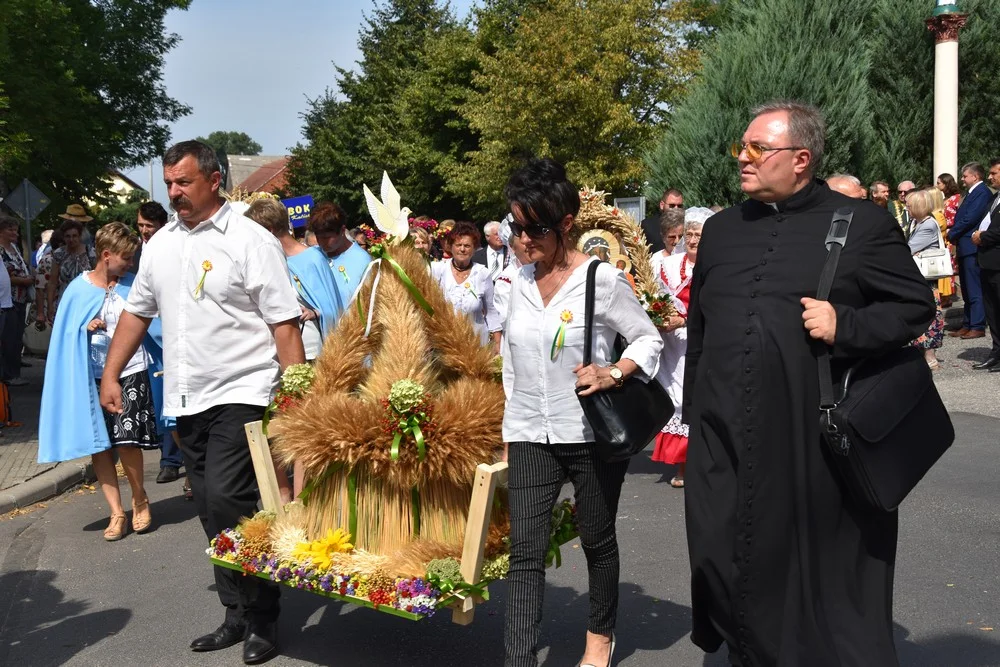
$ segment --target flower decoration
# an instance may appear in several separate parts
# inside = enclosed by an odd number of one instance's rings
[[[573,313],[568,310],[563,310],[560,315],[560,322],[553,339],[550,349],[550,360],[555,361],[558,356],[560,351],[564,347],[567,325],[573,321]]]
[[[195,299],[199,298],[203,291],[205,280],[206,282],[207,275],[213,268],[212,262],[206,259],[202,262],[201,267],[203,272],[199,281],[197,284],[193,295]]]
[[[345,283],[349,282],[350,280],[348,273],[344,265],[339,265],[336,270],[343,276]]]
[[[643,292],[640,296],[640,302],[645,309],[651,321],[656,327],[661,328],[666,326],[670,317],[675,311],[670,295],[665,293],[661,294],[652,294],[648,292]]]
[[[475,298],[476,298],[478,301],[479,297],[473,288],[471,282],[467,281],[461,286],[465,289]]]
[[[352,550],[354,546],[350,543],[351,535],[339,527],[336,531],[328,528],[326,536],[321,539],[310,542],[300,543],[293,553],[293,557],[300,562],[308,562],[319,571],[327,572],[331,569],[333,556],[338,553],[346,553]]]
[[[421,384],[409,379],[403,379],[393,383],[388,398],[382,400],[387,415],[382,419],[383,431],[388,435],[392,434],[391,457],[393,461],[398,460],[400,447],[405,439],[412,438],[417,448],[419,462],[424,459],[426,452],[426,438],[432,434],[436,426],[431,417],[431,398]]]
[[[309,364],[292,364],[286,368],[282,375],[275,397],[265,412],[263,423],[265,430],[270,420],[275,414],[285,412],[296,405],[307,394],[315,379],[315,368]]]

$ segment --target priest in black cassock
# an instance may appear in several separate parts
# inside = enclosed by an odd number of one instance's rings
[[[836,475],[820,435],[817,350],[831,345],[837,377],[852,361],[901,347],[924,332],[936,313],[932,293],[916,267],[897,223],[883,208],[833,192],[814,176],[823,158],[825,125],[817,108],[793,102],[778,102],[761,107],[733,151],[738,157],[742,188],[750,200],[714,215],[705,225],[691,291],[683,416],[690,426],[686,492],[686,521],[692,570],[693,642],[710,653],[727,643],[732,664],[744,667],[890,667],[898,664],[892,636],[892,596],[898,514],[880,513],[854,505]],[[848,205],[855,211],[829,302],[813,300],[827,252],[824,243],[835,209]]]

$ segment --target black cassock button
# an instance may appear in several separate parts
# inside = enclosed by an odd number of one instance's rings
[[[778,236],[778,232],[776,231],[772,231],[771,234],[772,237],[776,237]]]
[[[745,409],[746,413],[750,413],[752,409],[751,407],[747,406]]]
[[[766,259],[762,259],[760,263],[760,265],[765,265],[767,264],[767,260]]]
[[[753,470],[753,464],[752,462],[748,462],[747,466],[748,470]]]
[[[747,335],[751,335],[752,331],[752,329],[748,327],[745,331],[746,336]]]
[[[767,252],[774,252],[774,250],[773,246],[769,246],[767,250],[769,251]]]
[[[752,369],[748,367],[746,368],[745,369],[745,374],[750,374],[752,371]]]
[[[755,281],[760,281],[762,278],[762,276],[758,274],[753,276]]]
[[[752,388],[748,386],[749,387],[745,387],[745,393],[749,394],[750,393],[752,392]]]
[[[751,293],[751,299],[756,299],[758,295],[758,292],[755,291]]]
[[[749,355],[751,352],[752,351],[751,348],[747,347],[744,350],[745,355]]]

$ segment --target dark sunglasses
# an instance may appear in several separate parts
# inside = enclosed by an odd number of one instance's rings
[[[510,225],[511,232],[516,236],[520,236],[524,232],[530,239],[540,239],[546,236],[552,229],[535,223],[527,225],[523,225],[517,222],[511,222]]]
[[[898,190],[897,193],[900,196],[906,196],[910,193],[915,191],[915,189],[910,189],[906,190]]]
[[[666,204],[665,203],[664,208],[671,209],[679,209],[684,208],[683,204]]]

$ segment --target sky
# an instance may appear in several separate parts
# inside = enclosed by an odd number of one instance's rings
[[[192,108],[191,114],[172,124],[172,142],[204,136],[215,130],[244,131],[261,145],[263,155],[284,155],[301,139],[301,113],[307,108],[307,100],[322,95],[325,89],[335,87],[336,66],[353,70],[360,55],[356,42],[366,14],[370,14],[376,0],[209,0],[194,0],[187,11],[172,10],[166,17],[166,30],[178,34],[182,41],[166,55],[163,82],[169,95]],[[153,198],[165,203],[161,165],[153,163]],[[147,166],[125,172],[142,187],[149,188],[150,174]],[[475,0],[451,0],[452,11],[459,17],[466,17]]]

